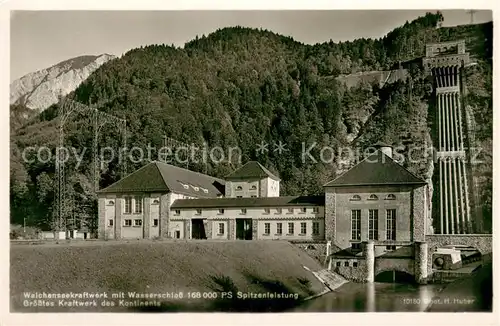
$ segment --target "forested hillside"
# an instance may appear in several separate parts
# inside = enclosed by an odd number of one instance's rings
[[[337,155],[332,162],[315,163],[302,157],[303,146],[318,145],[309,153],[319,159],[319,147],[329,146],[336,150],[344,147],[361,149],[377,141],[392,142],[406,150],[409,145],[431,143],[432,122],[428,115],[431,84],[417,65],[409,66],[408,78],[381,87],[367,83],[348,88],[334,77],[364,71],[397,69],[400,65],[422,56],[425,51],[425,43],[465,37],[472,47],[468,48],[479,64],[468,78],[473,81],[469,95],[478,123],[478,140],[491,143],[491,89],[491,46],[492,24],[447,28],[435,28],[442,17],[440,13],[429,14],[396,29],[380,40],[363,39],[347,42],[306,45],[269,31],[237,27],[225,28],[190,41],[182,48],[165,45],[153,45],[131,50],[122,57],[104,64],[70,95],[75,100],[98,108],[104,112],[128,119],[128,145],[147,148],[148,143],[157,148],[161,147],[164,135],[189,143],[227,148],[237,145],[242,151],[242,163],[255,158],[282,178],[282,195],[321,193],[323,184],[354,163],[353,159],[343,162]],[[34,224],[47,219],[51,214],[54,163],[23,163],[19,151],[28,146],[56,146],[56,104],[42,114],[24,124],[11,136],[11,220],[18,223],[26,214]],[[76,211],[96,209],[92,203],[95,198],[90,185],[92,131],[87,117],[79,116],[69,125],[67,144],[79,148],[88,147],[84,165],[68,168],[68,193],[76,199]],[[223,177],[236,168],[238,163],[208,164],[191,164],[188,168]],[[101,165],[101,188],[116,181],[120,172],[116,162]],[[101,130],[100,146],[119,146],[120,139],[117,127],[107,126]],[[407,166],[410,170],[427,179],[432,176],[432,160]],[[255,147],[263,141],[272,144],[282,142],[287,150],[278,155],[270,144],[268,153],[258,154]],[[129,173],[147,163],[128,163]]]

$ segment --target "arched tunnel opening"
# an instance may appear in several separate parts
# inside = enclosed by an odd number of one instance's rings
[[[388,270],[390,271],[384,271],[380,273],[375,276],[375,282],[384,283],[406,283],[404,284],[416,283],[415,280],[414,276],[406,272],[393,270]]]

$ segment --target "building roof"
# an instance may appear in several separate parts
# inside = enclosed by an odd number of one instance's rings
[[[249,161],[241,167],[227,176],[226,177],[227,180],[255,179],[259,179],[269,177],[279,182],[280,178],[272,173],[258,162],[256,161]]]
[[[176,209],[185,208],[238,208],[261,207],[275,207],[298,206],[324,206],[325,196],[284,196],[280,197],[232,198],[222,198],[200,199],[177,199],[170,207]]]
[[[368,185],[422,185],[427,183],[424,180],[416,176],[381,151],[377,151],[334,180],[327,183],[323,187],[361,186]]]
[[[161,162],[154,161],[148,164],[107,187],[98,191],[100,193],[115,193],[138,192],[173,192],[195,197],[216,197],[224,194],[224,180]]]

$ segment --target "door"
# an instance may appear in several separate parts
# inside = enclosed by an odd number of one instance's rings
[[[242,240],[252,240],[252,219],[236,219],[236,238]]]
[[[192,219],[192,239],[206,239],[205,229],[204,226],[203,219]]]

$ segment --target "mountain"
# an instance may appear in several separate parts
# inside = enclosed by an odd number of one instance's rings
[[[127,146],[145,149],[162,147],[165,136],[196,145],[224,149],[222,163],[190,163],[189,168],[223,178],[239,166],[239,162],[230,160],[228,148],[240,148],[242,164],[254,159],[281,176],[281,195],[321,194],[324,184],[355,163],[356,157],[346,157],[346,151],[351,151],[361,158],[366,147],[380,141],[400,147],[399,153],[406,154],[414,147],[435,142],[435,125],[432,83],[418,63],[425,54],[425,43],[467,39],[467,50],[477,63],[464,74],[467,87],[467,103],[476,122],[475,137],[477,147],[482,149],[482,170],[477,170],[478,202],[482,203],[485,216],[491,220],[492,66],[492,23],[442,28],[436,28],[443,15],[430,13],[395,29],[382,39],[359,39],[348,42],[307,45],[266,30],[237,27],[223,28],[205,36],[197,37],[180,48],[160,44],[133,49],[120,58],[101,66],[67,97],[77,102],[96,107],[101,111],[127,120]],[[57,103],[11,133],[11,220],[18,224],[27,215],[34,224],[50,219],[53,203],[54,162],[40,162],[33,151],[23,159],[22,150],[43,144],[53,150],[57,144]],[[87,149],[80,165],[71,160],[66,166],[67,198],[78,198],[72,209],[76,212],[95,206],[95,195],[92,189],[92,119],[76,115],[65,127],[66,144],[79,149]],[[122,142],[119,126],[109,122],[99,132],[99,147],[118,148]],[[116,157],[101,163],[100,189],[119,179],[122,165]],[[402,162],[410,171],[431,182],[434,165],[431,155],[424,160]],[[127,161],[128,173],[145,165],[148,161],[135,158]],[[262,142],[269,144],[267,152],[255,151]],[[281,143],[285,150],[280,153],[274,149]],[[220,159],[221,151],[214,151],[215,156]]]
[[[53,104],[58,102],[58,96],[64,96],[76,89],[88,76],[103,64],[117,57],[107,54],[103,54],[98,56],[81,56],[64,61],[45,69],[30,73],[12,82],[10,86],[10,104],[15,104],[22,105],[33,110],[43,110]]]

